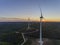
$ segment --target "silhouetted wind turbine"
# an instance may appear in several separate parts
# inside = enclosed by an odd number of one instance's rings
[[[40,45],[43,45],[42,34],[42,20],[43,18],[41,8],[40,9],[41,13],[40,20]]]

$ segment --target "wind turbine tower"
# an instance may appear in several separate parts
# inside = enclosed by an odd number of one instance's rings
[[[40,22],[40,45],[43,45],[42,34],[42,20],[43,18],[41,9],[40,8],[41,13]]]
[[[30,29],[30,18],[28,18],[28,25],[27,29]]]

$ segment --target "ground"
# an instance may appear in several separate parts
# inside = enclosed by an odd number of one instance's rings
[[[54,45],[53,41],[49,39],[45,38],[43,40],[43,45]],[[31,39],[32,43],[31,45],[40,45],[39,40],[41,39]]]

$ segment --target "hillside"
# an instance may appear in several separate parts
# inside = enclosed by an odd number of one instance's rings
[[[9,44],[16,45],[19,43],[20,45],[23,41],[23,39],[21,33],[26,31],[27,27],[27,22],[0,22],[0,42],[4,42],[3,43],[5,42]],[[60,22],[45,22],[47,23],[43,23],[43,38],[53,39],[56,40],[60,40]],[[30,26],[32,31],[33,28],[34,30],[37,29],[39,30],[39,22],[29,22],[32,24]],[[32,34],[29,34],[29,36],[36,39],[39,38],[39,31]],[[15,33],[18,32],[20,33]],[[28,37],[27,34],[26,36]]]

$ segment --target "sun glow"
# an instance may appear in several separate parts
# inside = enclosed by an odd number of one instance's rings
[[[31,16],[30,20],[27,19],[29,18],[0,18],[0,22],[17,22],[22,21],[27,22],[25,21],[30,21],[34,22],[32,21],[39,22],[40,22],[40,18],[36,17],[38,18],[32,18]],[[51,18],[48,18],[44,19],[44,17],[42,21],[45,22],[60,22],[60,19],[54,18],[55,19]]]

